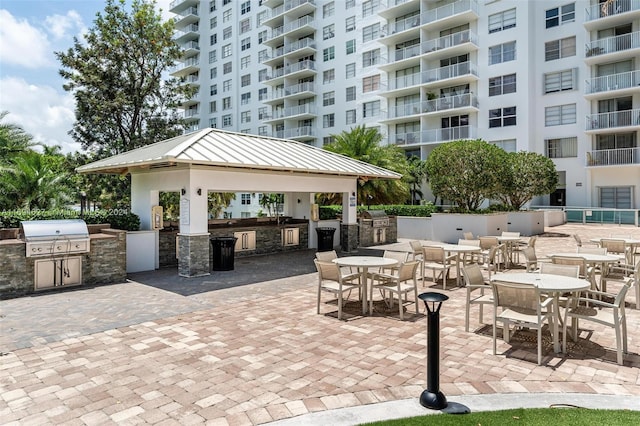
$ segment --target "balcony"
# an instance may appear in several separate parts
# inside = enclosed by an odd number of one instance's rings
[[[302,98],[307,97],[314,95],[314,83],[310,82],[301,83],[293,86],[285,87],[285,96],[294,99]]]
[[[638,91],[640,84],[640,70],[639,70],[591,78],[585,81],[585,97],[590,98],[597,97],[598,94],[615,97],[627,94],[632,94]]]
[[[424,106],[424,113],[433,113],[452,110],[455,109],[464,109],[468,112],[478,109],[478,101],[476,96],[472,93],[467,93],[465,94],[451,96],[430,100],[423,102]]]
[[[630,57],[638,53],[636,50],[640,50],[640,31],[624,34],[597,40],[585,44],[585,62],[590,65],[596,63],[613,61],[622,58]]]
[[[382,27],[381,42],[387,44],[392,44],[407,38],[407,31],[414,29],[417,31],[421,23],[420,17],[419,15],[415,15],[400,21],[394,21],[387,24]]]
[[[633,148],[627,148],[611,149],[590,151],[586,153],[586,167],[612,166],[635,165],[640,165],[640,148],[635,147]]]
[[[313,118],[317,116],[317,110],[314,104],[306,104],[293,107],[285,108],[274,109],[273,114],[272,114],[260,119],[266,123],[281,121],[287,118],[302,119],[306,119]]]
[[[171,75],[177,77],[183,77],[196,72],[199,71],[199,57],[193,57],[186,60],[179,64],[171,70]]]
[[[282,100],[285,96],[285,89],[283,88],[280,88],[272,90],[270,96],[266,99],[264,101],[264,103],[270,104],[269,103],[281,102]]]
[[[422,73],[422,83],[429,86],[441,83],[446,80],[448,84],[451,84],[467,82],[478,79],[478,74],[476,64],[471,62],[461,62],[463,63],[454,64],[449,66],[428,70]]]
[[[291,37],[301,36],[306,31],[313,32],[314,18],[310,16],[304,16],[294,21],[272,29],[268,39],[263,42],[263,44],[270,45],[275,45],[282,44],[283,38],[285,34]]]
[[[199,115],[199,110],[197,109],[188,109],[184,111],[184,118],[191,118],[195,117]]]
[[[459,32],[435,39],[429,40],[422,43],[422,53],[428,56],[429,59],[437,59],[470,52],[471,51],[477,49],[478,42],[478,38],[476,34],[469,30]],[[471,49],[468,43],[474,44],[474,49]]]
[[[291,77],[302,78],[314,75],[316,74],[316,65],[315,61],[309,60],[302,60],[304,61],[297,62],[290,65],[285,66],[285,77]]]
[[[394,51],[394,61],[402,61],[410,58],[419,56],[421,53],[420,44],[415,44],[417,45],[410,46],[402,49],[398,49]]]
[[[388,106],[387,118],[392,119],[405,117],[422,114],[425,108],[425,102],[416,102],[412,103],[398,106]]]
[[[294,139],[302,141],[315,139],[315,129],[311,126],[305,126],[289,129],[276,131],[275,137],[280,138],[290,139]]]
[[[193,56],[199,53],[200,50],[198,41],[192,40],[181,45],[181,47],[183,51],[183,57],[186,58]]]
[[[420,132],[407,132],[409,133],[397,134],[393,136],[393,143],[396,145],[404,146],[418,144],[420,143]]]
[[[197,7],[192,6],[183,11],[178,14],[173,18],[176,29],[199,21],[198,11]]]
[[[640,129],[640,109],[633,109],[631,110],[627,110],[603,113],[587,115],[586,120],[586,127],[584,131],[594,133],[606,133],[612,129],[629,128],[634,129],[632,128]]]
[[[609,2],[592,5],[586,8],[584,27],[589,31],[593,31],[609,27],[613,27],[626,22],[636,19],[640,16],[640,0],[614,0]]]
[[[478,19],[479,15],[479,9],[477,0],[461,0],[456,2],[447,4],[443,6],[428,10],[421,14],[421,21],[422,25],[429,25],[431,29],[450,27],[466,23],[472,20]]]
[[[477,127],[469,125],[465,126],[428,130],[421,132],[422,143],[437,143],[448,142],[458,140],[464,140],[468,139],[472,140],[477,139]]]
[[[285,54],[288,55],[293,54],[302,56],[314,54],[316,51],[316,42],[313,38],[308,37],[289,44],[285,48]]]
[[[185,27],[181,30],[177,30],[174,34],[174,39],[178,44],[182,44],[190,40],[197,40],[199,36],[199,24],[190,24]]]
[[[181,82],[187,84],[194,86],[199,87],[199,75],[195,74],[191,74],[186,76],[181,79]]]
[[[393,93],[388,94],[394,96],[399,96],[413,92],[416,92],[417,87],[422,84],[422,73],[413,73],[405,76],[394,78],[389,78],[387,91],[393,91]]]
[[[173,13],[179,13],[180,11],[190,7],[191,6],[196,6],[201,2],[198,0],[175,0],[170,3],[169,7],[169,11]]]
[[[268,66],[273,66],[278,63],[284,61],[284,57],[285,51],[284,45],[276,49],[273,49],[261,63]]]

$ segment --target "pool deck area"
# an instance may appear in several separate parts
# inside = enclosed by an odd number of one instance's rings
[[[247,425],[266,424],[343,424],[432,413],[416,402],[426,384],[426,320],[424,304],[416,316],[414,305],[407,305],[404,321],[400,321],[396,307],[389,311],[378,296],[373,315],[362,316],[356,295],[345,305],[345,320],[337,320],[337,307],[330,295],[323,295],[319,316],[316,312],[317,274],[313,263],[315,250],[235,259],[235,269],[197,278],[180,278],[174,268],[130,275],[125,283],[41,293],[27,297],[0,301],[0,418],[3,424],[56,424],[77,425],[114,424]],[[623,367],[616,363],[614,330],[588,322],[582,323],[578,342],[569,341],[568,354],[554,353],[550,333],[543,333],[543,360],[538,367],[535,334],[517,332],[508,344],[498,338],[497,356],[492,354],[491,308],[485,308],[484,325],[478,322],[477,307],[472,308],[470,332],[464,332],[465,288],[455,287],[455,270],[444,292],[441,284],[427,280],[419,291],[441,291],[451,298],[442,305],[440,320],[440,388],[450,402],[475,410],[567,404],[640,410],[640,312],[633,288],[626,297],[628,348]],[[538,256],[577,249],[571,234],[577,233],[585,243],[591,238],[625,234],[640,239],[640,228],[631,226],[568,224],[546,229],[535,244]],[[359,250],[358,254],[379,253],[384,249],[409,249],[408,240],[389,245]],[[617,291],[616,283],[610,283],[608,291]]]

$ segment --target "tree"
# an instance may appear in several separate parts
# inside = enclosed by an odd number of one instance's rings
[[[20,126],[12,123],[0,123],[0,163],[6,163],[13,157],[19,154],[29,151],[34,147],[40,145],[40,144],[33,141],[33,137]],[[0,114],[0,122],[10,113],[7,111],[2,111]]]
[[[408,159],[408,168],[407,173],[405,176],[405,180],[408,184],[410,188],[411,200],[411,205],[423,197],[423,193],[421,187],[425,180],[427,175],[426,166],[426,161],[421,160],[419,157],[411,155]]]
[[[125,10],[126,0],[108,0],[103,14],[98,12],[94,25],[85,36],[86,45],[75,38],[73,47],[64,52],[55,53],[62,66],[59,74],[67,80],[64,89],[73,93],[76,101],[76,121],[70,134],[85,149],[94,151],[99,158],[120,153],[180,134],[185,127],[183,118],[174,109],[194,95],[196,89],[174,78],[163,80],[163,76],[180,58],[183,53],[172,37],[174,29],[173,21],[162,22],[162,16],[155,10],[155,0],[132,0],[130,14]]]
[[[353,128],[349,131],[344,131],[338,135],[334,135],[335,141],[325,146],[326,150],[347,156],[357,160],[400,173],[404,175],[407,171],[407,161],[403,151],[398,147],[394,145],[381,146],[382,136],[375,128],[367,128],[363,125]],[[409,197],[409,186],[404,180],[376,179],[371,180],[361,179],[358,186],[358,199],[369,204],[385,204],[402,203]]]
[[[227,208],[231,203],[231,201],[236,199],[236,193],[212,192],[208,192],[208,210],[214,220],[215,219],[219,218],[223,210]]]
[[[558,180],[556,168],[552,160],[542,155],[532,152],[521,151],[508,153],[507,158],[505,174],[500,182],[500,192],[497,197],[504,203],[511,206],[514,210],[518,210],[535,196],[539,196],[551,193],[556,189]]]
[[[503,149],[480,140],[460,140],[440,145],[432,151],[426,161],[426,167],[432,191],[435,195],[455,203],[461,209],[467,211],[477,210],[485,199],[496,198],[500,190],[500,180],[505,176],[504,165],[507,160],[506,153]]]

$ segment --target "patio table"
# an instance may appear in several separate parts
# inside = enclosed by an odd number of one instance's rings
[[[527,284],[537,286],[543,292],[550,294],[553,299],[552,307],[553,311],[553,325],[552,323],[554,351],[557,353],[561,352],[561,347],[559,339],[559,325],[560,321],[559,304],[559,298],[562,293],[569,292],[574,293],[590,289],[590,282],[586,280],[582,279],[551,274],[533,273],[497,273],[491,277],[491,281],[501,281],[522,284]]]
[[[481,252],[481,248],[478,246],[466,245],[462,244],[458,245],[457,244],[441,243],[431,243],[424,245],[426,246],[443,248],[445,252],[452,253],[456,255],[456,284],[461,287],[461,278],[460,267],[461,259],[460,255],[466,253],[477,253]]]
[[[398,265],[398,260],[374,256],[348,256],[334,259],[332,261],[341,266],[356,267],[361,273],[361,282],[363,295],[362,296],[362,314],[365,315],[368,309],[368,305],[367,300],[368,296],[368,268],[373,267],[388,267]]]
[[[513,261],[514,245],[525,241],[522,237],[508,236],[497,236],[499,243],[505,243],[509,265],[513,265],[514,263]]]
[[[591,242],[601,245],[601,239],[609,239],[622,240],[625,242],[625,246],[631,247],[631,251],[632,261],[634,264],[636,261],[636,250],[640,245],[640,239],[635,238],[617,237],[601,237],[595,238],[590,239]]]

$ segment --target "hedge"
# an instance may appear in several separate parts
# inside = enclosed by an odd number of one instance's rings
[[[357,213],[360,214],[365,211],[370,210],[384,210],[387,215],[394,216],[428,217],[429,217],[439,209],[431,203],[428,203],[424,205],[382,205],[360,206],[357,207]],[[332,205],[334,206],[320,206],[319,211],[321,220],[326,220],[335,219],[338,215],[342,213],[342,206]]]
[[[21,221],[28,220],[76,219],[80,218],[80,212],[73,210],[56,209],[54,210],[20,210],[0,212],[0,228],[18,228]],[[132,231],[140,230],[140,220],[138,216],[125,209],[110,209],[85,212],[83,218],[87,224],[98,224],[109,223],[113,229]]]

